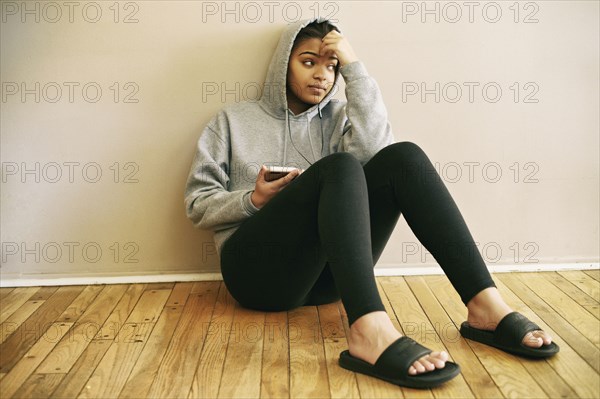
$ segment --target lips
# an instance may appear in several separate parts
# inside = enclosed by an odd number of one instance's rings
[[[316,89],[325,91],[326,89],[326,87],[317,85],[309,85],[309,88],[313,89],[317,90]]]

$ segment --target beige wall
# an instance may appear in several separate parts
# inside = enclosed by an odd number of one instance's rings
[[[2,190],[1,202],[2,280],[56,275],[85,277],[208,272],[219,271],[211,234],[194,230],[183,209],[183,189],[198,135],[211,116],[226,103],[254,97],[285,22],[320,14],[336,18],[358,54],[381,87],[397,141],[411,140],[419,144],[436,164],[459,205],[489,265],[515,264],[528,269],[544,264],[598,262],[599,184],[599,53],[598,1],[576,1],[494,2],[427,2],[427,9],[439,11],[427,14],[420,2],[229,2],[225,11],[222,2],[162,1],[105,2],[2,2],[1,49],[2,110],[1,121]],[[434,263],[401,219],[377,267],[423,267]]]

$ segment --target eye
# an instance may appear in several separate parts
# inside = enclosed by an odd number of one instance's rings
[[[312,66],[314,65],[314,61],[310,60],[307,60],[303,61],[303,64],[307,66]]]
[[[337,65],[336,64],[332,64],[328,66],[329,69],[333,71],[335,70]]]

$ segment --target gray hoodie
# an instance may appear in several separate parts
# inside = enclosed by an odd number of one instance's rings
[[[369,76],[362,62],[358,61],[345,65],[339,69],[333,88],[320,103],[297,115],[293,114],[288,108],[286,96],[286,83],[288,62],[295,37],[302,28],[314,21],[322,22],[322,17],[290,24],[283,33],[271,61],[260,101],[248,101],[227,105],[213,117],[199,137],[196,152],[187,181],[185,192],[185,205],[187,214],[196,228],[213,231],[215,244],[220,255],[224,243],[246,219],[260,211],[250,200],[261,165],[288,166],[305,169],[322,157],[337,152],[347,152],[353,154],[363,165],[382,148],[394,142],[384,103],[379,89],[374,79]],[[346,84],[345,93],[347,102],[331,98],[338,89],[340,73]]]

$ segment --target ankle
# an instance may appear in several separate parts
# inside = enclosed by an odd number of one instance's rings
[[[363,315],[352,324],[350,328],[350,339],[353,341],[365,341],[376,342],[380,340],[388,340],[391,338],[398,338],[403,335],[395,328],[386,312],[382,311],[376,311]]]
[[[355,320],[350,327],[351,332],[359,334],[369,334],[375,331],[383,329],[392,325],[391,321],[388,316],[386,312],[382,311],[374,311],[376,312],[371,312],[364,315]]]
[[[470,323],[479,322],[484,323],[493,329],[497,323],[512,310],[504,301],[495,287],[490,287],[481,291],[467,303],[468,315],[468,320]]]
[[[496,287],[489,287],[477,293],[467,304],[467,308],[480,309],[484,309],[488,310],[493,309],[500,307],[504,307],[508,308],[508,305],[504,301]]]
[[[378,311],[363,315],[350,325],[350,333],[347,335],[349,351],[351,355],[373,364],[374,364],[381,353],[393,342],[403,335],[395,328],[386,312],[382,311]]]

